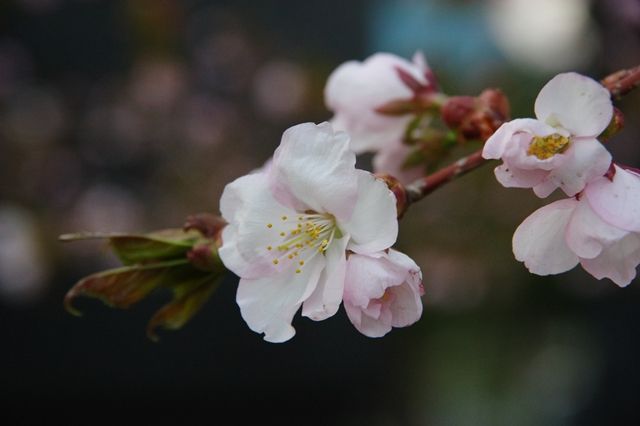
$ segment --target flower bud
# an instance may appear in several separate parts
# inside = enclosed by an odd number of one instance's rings
[[[449,98],[442,109],[442,119],[448,127],[459,131],[459,135],[462,141],[473,139],[487,140],[505,121],[509,119],[510,111],[508,100],[500,90],[496,89],[487,89],[475,98],[468,96],[459,96]]]

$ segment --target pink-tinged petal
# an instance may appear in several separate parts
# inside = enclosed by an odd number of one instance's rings
[[[349,220],[354,206],[353,200],[357,193],[357,182],[355,174],[355,155],[349,148],[349,138],[344,132],[335,132],[329,123],[316,124],[304,123],[290,128],[284,132],[281,144],[275,152],[273,161],[269,174],[269,181],[272,193],[281,202],[297,210],[301,210],[303,204],[306,208],[319,212],[329,212],[341,220]]]
[[[352,202],[356,201],[352,216],[348,222],[338,221],[338,225],[341,230],[351,235],[351,240],[347,248],[357,253],[365,254],[375,252],[389,248],[396,241],[398,230],[396,199],[386,184],[369,173],[361,170],[357,170],[358,177],[357,181],[358,185],[357,197]]]
[[[545,180],[553,183],[556,187],[560,187],[568,196],[573,196],[583,190],[588,182],[604,175],[610,167],[611,161],[611,155],[598,140],[590,138],[581,138],[572,141],[567,151],[563,154],[556,155],[555,157],[564,156],[565,160],[561,166],[551,171]]]
[[[487,140],[483,148],[482,156],[486,159],[501,159],[512,143],[512,139],[516,134],[521,132],[541,136],[546,136],[557,132],[554,128],[540,121],[533,119],[526,118],[522,119],[516,119],[506,123],[499,127],[497,131]]]
[[[523,262],[530,272],[540,275],[556,274],[568,271],[578,264],[578,257],[570,250],[565,241],[565,229],[578,202],[574,199],[567,199],[554,202],[539,209],[529,216],[523,222],[516,230],[513,237],[513,249],[516,259]]]
[[[344,300],[355,306],[365,309],[369,304],[371,300],[381,298],[384,294],[385,290],[389,287],[401,284],[406,278],[408,274],[406,270],[389,261],[388,255],[384,254],[380,257],[373,257],[365,255],[351,254],[347,262],[347,270],[345,287],[344,292]]]
[[[640,261],[640,237],[636,234],[628,234],[626,237],[603,250],[599,256],[593,259],[581,259],[581,264],[583,268],[597,279],[608,278],[621,287],[628,285],[636,277],[636,269]]]
[[[395,287],[390,290],[395,297],[394,298],[389,307],[392,314],[392,318],[391,325],[394,327],[405,327],[413,324],[421,318],[423,307],[419,292],[416,288],[405,283],[405,284]]]
[[[295,215],[295,211],[289,209],[277,202],[272,196],[263,174],[250,174],[237,179],[225,187],[220,202],[220,208],[223,218],[229,222],[223,231],[222,236],[223,245],[219,250],[220,258],[227,268],[242,278],[256,278],[278,272],[283,265],[276,266],[272,263],[273,253],[266,248],[271,245],[277,245],[279,220],[282,215]],[[274,228],[267,227],[268,223],[274,223]]]
[[[351,61],[342,64],[330,75],[325,90],[325,103],[335,114],[333,122],[337,129],[347,131],[351,137],[352,149],[357,152],[374,151],[401,138],[411,116],[392,117],[377,113],[375,109],[391,101],[412,98],[413,93],[402,81],[398,75],[397,68],[401,69],[421,84],[428,84],[424,75],[425,71],[420,64],[416,65],[404,59],[390,54],[380,53],[372,56],[363,62]]]
[[[393,319],[392,323],[393,327],[404,327],[412,324],[421,318],[423,308],[421,298],[424,293],[424,288],[422,284],[422,274],[418,265],[407,255],[392,249],[389,252],[389,260],[394,264],[407,272],[402,285],[390,289],[395,297],[391,303],[390,308],[393,314]]]
[[[568,130],[574,135],[596,137],[609,125],[613,114],[613,107],[608,90],[594,80],[576,73],[564,73],[556,76],[542,88],[535,102],[535,112],[538,119],[554,126],[561,126]]]
[[[595,180],[588,185],[585,190],[586,197],[592,209],[605,221],[615,226],[628,231],[640,232],[640,176],[634,173],[615,166],[615,174],[612,181],[604,177]]]
[[[356,329],[365,336],[373,338],[382,337],[388,333],[393,328],[390,321],[385,322],[379,319],[373,318],[363,314],[359,308],[352,307],[345,303],[345,309],[350,320]]]
[[[324,320],[332,316],[337,312],[342,301],[344,291],[346,267],[347,263],[345,251],[349,236],[344,234],[343,237],[332,242],[324,254],[326,261],[326,266],[321,275],[317,286],[312,294],[304,301],[302,315],[316,321]]]
[[[373,168],[375,173],[387,173],[398,179],[402,184],[407,185],[425,175],[425,171],[422,165],[415,166],[408,168],[403,167],[407,159],[412,152],[413,148],[399,141],[397,141],[382,149],[373,157]]]
[[[566,242],[569,248],[580,258],[592,259],[600,255],[602,250],[620,240],[626,236],[628,232],[616,227],[610,225],[603,221],[590,207],[586,200],[581,200],[575,210],[570,220],[566,230]]]
[[[308,292],[316,286],[321,272],[325,265],[324,258],[316,257],[305,266],[300,273],[295,273],[295,268],[288,268],[284,273],[272,276],[254,279],[241,279],[238,287],[236,299],[241,311],[241,315],[251,330],[258,333],[264,333],[266,341],[277,343],[286,341],[294,336],[295,330],[291,325],[293,317],[300,307],[302,295]]]
[[[536,169],[532,170],[522,169],[511,167],[506,164],[497,167],[494,171],[496,178],[500,184],[505,187],[528,188],[534,187],[543,181],[548,172],[544,170]]]

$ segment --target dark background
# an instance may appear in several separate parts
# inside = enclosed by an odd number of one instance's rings
[[[515,227],[543,203],[528,191],[506,190],[494,182],[490,165],[443,188],[412,209],[403,220],[398,245],[423,268],[426,292],[423,319],[411,328],[395,330],[382,339],[367,339],[352,327],[343,312],[320,323],[296,317],[297,337],[284,344],[268,344],[246,327],[233,300],[237,279],[230,275],[202,311],[180,332],[163,333],[158,344],[145,338],[145,322],[171,295],[160,293],[126,311],[112,310],[93,300],[77,301],[85,317],[75,319],[61,307],[64,294],[81,276],[117,264],[102,245],[89,243],[62,244],[55,240],[60,233],[83,230],[116,231],[149,230],[180,225],[187,214],[200,211],[216,212],[223,185],[266,162],[286,128],[302,121],[322,121],[331,117],[323,105],[322,90],[329,73],[344,60],[363,59],[379,49],[407,57],[422,48],[447,94],[476,94],[486,87],[501,87],[511,99],[514,117],[531,116],[535,97],[543,83],[559,71],[576,70],[596,78],[640,62],[640,3],[634,0],[580,1],[349,1],[5,0],[0,3],[0,402],[4,424],[32,424],[40,421],[93,424],[164,423],[224,424],[515,425],[639,425],[640,345],[637,335],[640,318],[638,282],[622,290],[609,281],[597,281],[579,269],[554,277],[533,277],[512,256],[510,242]],[[626,113],[627,128],[609,143],[617,161],[640,167],[639,95],[635,92],[617,105]]]

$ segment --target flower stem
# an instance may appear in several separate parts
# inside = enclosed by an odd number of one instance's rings
[[[406,186],[407,200],[408,204],[413,203],[423,198],[441,186],[468,172],[473,170],[488,162],[482,156],[482,148],[469,155],[458,160],[454,163],[441,169],[434,173],[419,179]]]

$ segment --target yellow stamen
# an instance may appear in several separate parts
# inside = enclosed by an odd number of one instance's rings
[[[274,259],[273,262],[274,265],[276,265],[280,262],[279,261],[278,259]]]
[[[568,149],[570,140],[566,137],[559,134],[552,134],[544,137],[538,136],[533,137],[531,142],[527,150],[527,154],[536,156],[538,159],[543,160],[550,158],[559,153],[563,153]]]

